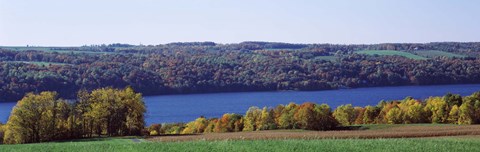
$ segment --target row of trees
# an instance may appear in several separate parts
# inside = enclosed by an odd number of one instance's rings
[[[382,101],[377,106],[353,107],[351,104],[339,106],[332,112],[329,106],[325,104],[316,104],[308,102],[300,104],[291,103],[287,105],[279,105],[274,108],[263,108],[253,107],[249,108],[245,115],[235,114],[225,114],[220,118],[213,118],[209,119],[201,117],[191,122],[185,124],[181,123],[159,125],[161,124],[155,124],[147,128],[151,135],[166,134],[189,134],[219,132],[228,132],[251,131],[281,129],[331,130],[335,129],[339,126],[346,126],[362,124],[400,124],[423,123],[475,124],[480,124],[480,92],[476,92],[469,96],[461,97],[460,95],[448,94],[442,97],[431,97],[422,101],[408,97],[402,100],[386,102]]]
[[[22,100],[21,99],[13,109],[9,118],[5,126],[1,127],[4,131],[3,142],[9,144],[28,143],[43,142],[47,141],[71,139],[104,135],[109,136],[140,135],[144,127],[144,114],[146,110],[141,94],[133,92],[133,88],[127,88],[122,90],[110,88],[97,89],[91,92],[82,91],[78,92],[78,101],[69,101],[58,98],[57,92],[43,92],[39,94],[28,93]]]
[[[433,123],[467,124],[480,124],[480,92],[477,92],[469,96],[463,97],[456,95],[449,94],[443,97],[431,97],[422,102],[409,97],[401,101],[381,102],[376,106],[358,107],[352,107],[352,105],[344,105],[340,106],[333,112],[333,116],[343,125],[362,124],[384,124]]]
[[[330,130],[336,128],[338,124],[336,120],[332,116],[331,108],[325,104],[320,105],[309,102],[300,105],[293,103],[291,103],[286,106],[280,105],[275,108],[265,108],[261,109],[257,107],[253,107],[249,108],[245,115],[229,113],[225,114],[220,118],[207,119],[203,117],[197,119],[184,125],[179,123],[181,129],[180,133],[183,134],[206,133],[219,132],[229,132],[252,131],[264,130],[283,129],[295,129],[318,130]],[[153,135],[159,131],[154,128],[150,128],[151,134]],[[169,133],[168,131],[163,133]]]

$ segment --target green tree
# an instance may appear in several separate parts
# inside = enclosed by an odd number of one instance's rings
[[[243,131],[254,131],[258,129],[257,122],[260,122],[261,114],[262,111],[257,107],[250,107],[246,113],[244,118],[244,126]]]
[[[298,108],[295,113],[294,118],[300,129],[309,129],[314,128],[315,124],[316,126],[315,114],[315,110],[314,112],[315,104],[313,103],[308,102],[301,104]]]
[[[375,119],[378,115],[379,114],[379,110],[375,107],[371,106],[366,106],[364,111],[363,118],[363,123],[366,124],[371,124],[375,123]]]
[[[365,109],[366,108],[360,107],[354,107],[355,115],[355,120],[354,124],[363,124],[363,120]]]
[[[185,129],[180,133],[183,134],[190,134],[199,133],[203,133],[208,124],[208,121],[203,117],[199,117],[201,118],[198,118],[194,121],[187,123]]]
[[[144,120],[144,113],[146,110],[142,95],[133,91],[129,86],[128,88],[122,90],[110,88],[105,88],[94,90],[92,92],[88,97],[86,110],[83,117],[91,120],[90,125],[91,132],[100,135],[104,134],[109,136],[126,135],[140,135],[145,123]]]
[[[426,120],[424,108],[423,104],[419,101],[412,98],[408,98],[404,100],[398,105],[398,106],[402,112],[403,116],[403,123],[419,123],[426,122]]]
[[[58,126],[63,126],[55,124],[64,121],[62,120],[59,121],[55,119],[57,113],[61,113],[57,110],[58,103],[67,104],[66,102],[57,98],[57,93],[53,92],[43,92],[39,94],[34,94],[30,93],[25,96],[22,100],[18,101],[16,106],[13,109],[8,121],[6,125],[6,129],[5,133],[4,142],[9,144],[30,143],[48,141],[56,139],[61,129],[65,128],[58,128]]]
[[[336,108],[334,112],[333,113],[334,118],[341,124],[345,126],[351,125],[354,124],[355,120],[355,111],[352,105],[350,104],[346,104],[348,105],[342,105]]]
[[[449,111],[447,102],[446,101],[439,97],[431,97],[426,100],[426,104],[425,108],[427,112],[428,111],[430,115],[430,118],[429,118],[432,123],[445,123],[447,120]]]
[[[320,105],[316,104],[314,109],[315,115],[315,119],[316,125],[315,125],[310,129],[317,130],[328,130],[335,129],[338,125],[339,124],[334,117],[333,119],[331,109],[327,104],[322,104]]]
[[[468,97],[467,96],[465,100],[462,104],[458,109],[458,124],[473,124],[474,122],[475,117],[474,115],[475,111],[473,106],[472,105],[472,98]]]
[[[388,123],[391,124],[399,124],[403,122],[403,116],[402,111],[397,107],[395,107],[391,109],[387,112],[386,117]]]
[[[447,119],[448,123],[456,124],[460,121],[458,121],[459,117],[459,107],[457,105],[453,105],[453,106],[450,111],[449,114],[448,118]]]
[[[282,111],[282,113],[278,121],[278,127],[284,129],[291,129],[296,128],[298,127],[294,119],[294,116],[296,111],[298,107],[298,105],[294,103],[289,103]]]
[[[270,110],[266,107],[264,107],[261,113],[260,124],[258,126],[258,130],[269,130],[276,129],[275,118],[274,119],[274,114],[273,110]]]

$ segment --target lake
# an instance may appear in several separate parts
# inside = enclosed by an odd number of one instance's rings
[[[333,90],[321,91],[288,91],[266,92],[251,92],[229,93],[196,94],[182,95],[174,95],[148,96],[144,97],[147,108],[146,119],[147,124],[157,123],[180,122],[186,122],[194,120],[200,116],[213,117],[219,117],[225,113],[236,113],[243,114],[252,106],[265,107],[274,107],[280,104],[288,104],[289,102],[302,103],[308,101],[319,103],[327,103],[333,108],[343,104],[350,104],[357,106],[375,105],[382,100],[396,100],[403,99],[408,96],[411,96],[418,99],[424,99],[433,96],[442,96],[449,92],[465,96],[480,90],[480,84],[471,84],[467,85],[444,85],[422,86],[381,87]],[[6,103],[0,103],[0,122],[5,123],[12,108],[15,104],[13,101]]]

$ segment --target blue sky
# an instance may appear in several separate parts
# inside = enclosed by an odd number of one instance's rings
[[[403,42],[464,41],[480,41],[480,1],[474,0],[295,0],[166,0],[0,0],[0,45],[77,46],[87,44],[119,43],[140,44],[162,44],[172,42],[211,41],[222,43],[236,43],[244,41],[266,41],[300,43],[326,43],[345,44]]]

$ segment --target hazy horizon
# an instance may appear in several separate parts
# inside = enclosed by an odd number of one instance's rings
[[[480,42],[480,22],[477,17],[480,12],[480,1],[465,1],[431,0],[417,1],[413,0],[397,1],[378,1],[374,0],[358,1],[350,0],[328,1],[288,1],[284,0],[274,1],[258,1],[252,0],[240,1],[190,0],[164,1],[142,0],[135,1],[117,0],[104,0],[100,1],[88,0],[79,1],[67,0],[50,0],[38,1],[32,0],[16,1],[0,0],[0,46],[75,46],[118,43],[151,45],[164,44],[174,42],[203,42],[208,41],[223,44],[239,43],[246,41],[259,41],[310,44],[358,44],[403,43],[456,42]]]

